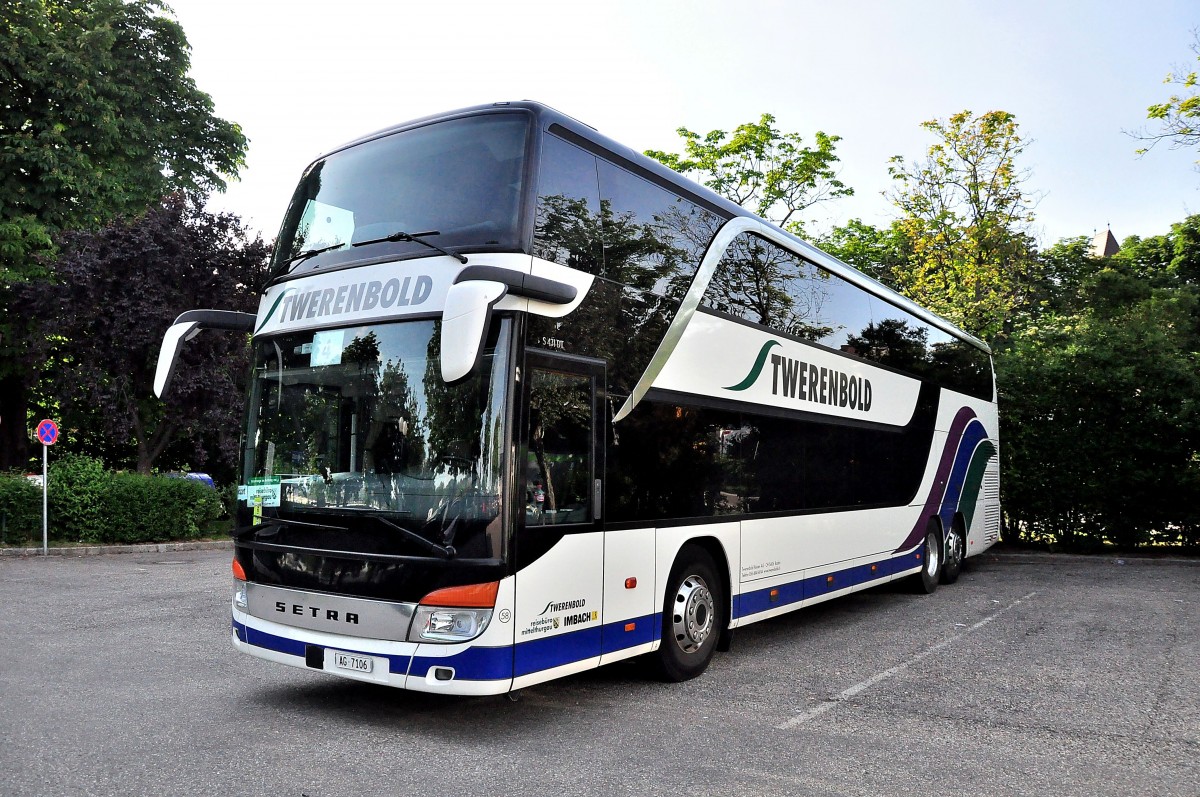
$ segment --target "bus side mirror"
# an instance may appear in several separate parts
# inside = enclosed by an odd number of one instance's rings
[[[452,383],[469,375],[479,363],[492,307],[508,294],[550,304],[569,305],[576,300],[580,289],[563,282],[496,266],[475,265],[463,268],[456,277],[446,296],[441,337],[441,371],[444,382]]]
[[[468,280],[451,285],[446,296],[441,331],[441,346],[440,363],[442,379],[447,383],[459,381],[473,372],[480,360],[492,306],[506,295],[508,288],[504,284],[488,280]]]
[[[255,315],[241,312],[213,310],[195,310],[182,313],[165,333],[157,364],[154,383],[154,393],[161,399],[170,385],[178,360],[178,356],[184,342],[191,339],[203,329],[221,329],[251,333],[256,319]]]

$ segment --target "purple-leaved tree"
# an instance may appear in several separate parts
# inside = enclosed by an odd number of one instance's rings
[[[51,281],[21,286],[23,308],[37,319],[29,367],[42,370],[42,402],[62,415],[66,448],[103,457],[113,466],[136,467],[139,472],[190,465],[230,472],[235,462],[248,360],[248,335],[206,331],[184,346],[180,364],[165,402],[153,396],[152,383],[163,333],[180,312],[201,307],[254,312],[269,249],[259,236],[251,237],[236,216],[210,214],[178,194],[133,220],[112,222],[96,232],[69,232],[58,236],[59,257],[50,265]],[[171,462],[159,462],[169,451]]]

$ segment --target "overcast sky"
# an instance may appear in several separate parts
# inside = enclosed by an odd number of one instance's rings
[[[880,226],[891,222],[887,161],[894,154],[919,159],[933,139],[918,125],[963,110],[1013,112],[1029,145],[1019,165],[1030,171],[1029,190],[1040,195],[1036,229],[1044,244],[1110,227],[1117,237],[1166,233],[1170,224],[1200,210],[1200,173],[1192,168],[1200,152],[1159,147],[1141,158],[1130,132],[1145,125],[1146,106],[1170,95],[1162,80],[1172,66],[1198,67],[1189,47],[1200,19],[1197,0],[1092,1],[1009,0],[1005,3],[919,0],[810,1],[606,0],[599,2],[485,2],[169,0],[192,45],[192,76],[214,99],[218,115],[240,124],[250,140],[246,169],[213,208],[235,212],[273,239],[301,170],[316,156],[360,134],[432,113],[501,100],[543,101],[635,149],[680,150],[676,128],[729,130],[768,111],[784,131],[798,132],[810,142],[817,129],[839,136],[840,177],[857,195],[829,203],[809,218],[819,230],[857,217]]]

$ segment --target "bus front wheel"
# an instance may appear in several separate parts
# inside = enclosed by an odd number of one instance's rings
[[[913,585],[918,593],[932,594],[937,589],[941,576],[943,562],[941,533],[937,524],[930,522],[921,549],[921,570],[913,579]]]
[[[722,628],[724,597],[712,557],[700,547],[688,546],[681,551],[672,569],[664,602],[661,632],[661,643],[658,650],[657,669],[664,680],[675,682],[691,679],[703,673],[713,657]]]

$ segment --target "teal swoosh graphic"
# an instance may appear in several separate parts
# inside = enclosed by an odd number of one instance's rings
[[[984,439],[972,454],[959,504],[959,510],[963,515],[966,528],[971,529],[977,500],[988,461],[997,454],[997,449],[991,441]]]
[[[755,363],[745,378],[738,384],[724,388],[731,391],[742,391],[747,389],[756,382],[760,375],[766,361],[769,350],[773,347],[781,345],[778,341],[772,340],[763,345],[758,354]]]
[[[298,289],[292,288],[288,288],[280,294],[270,309],[266,317],[255,331],[254,334],[256,334],[262,330],[270,320],[282,301],[288,294],[296,291]]]

